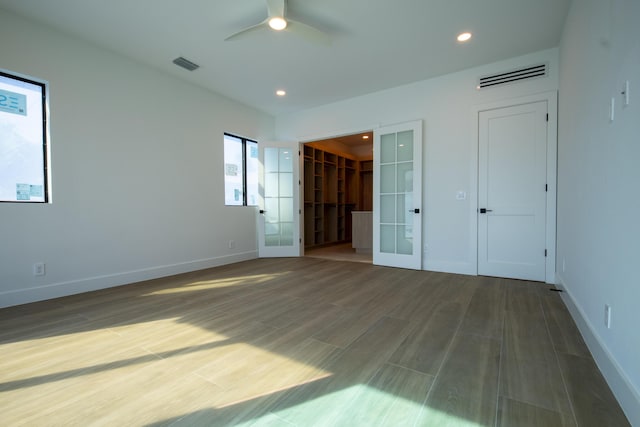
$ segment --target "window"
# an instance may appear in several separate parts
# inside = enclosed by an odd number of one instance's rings
[[[0,202],[49,202],[49,197],[47,160],[48,156],[46,101],[46,83],[41,82],[0,70]]]
[[[258,176],[259,170],[258,147],[257,142],[225,133],[224,136],[224,163],[225,185],[225,205],[258,205]]]

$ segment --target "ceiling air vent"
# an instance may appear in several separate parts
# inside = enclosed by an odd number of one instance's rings
[[[196,69],[200,66],[182,57],[179,57],[175,59],[174,58],[173,63],[189,71],[193,71]]]
[[[527,80],[540,77],[545,77],[547,74],[547,64],[540,64],[542,65],[531,66],[507,72],[480,77],[478,81],[477,89],[481,89],[491,87]]]

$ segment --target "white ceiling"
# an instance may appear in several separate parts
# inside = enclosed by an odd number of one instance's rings
[[[288,16],[328,32],[333,40],[330,46],[313,44],[290,33],[265,30],[237,40],[224,41],[226,36],[266,18],[266,0],[0,0],[1,7],[92,42],[274,115],[316,106],[556,46],[559,42],[570,0],[288,0]],[[199,70],[188,72],[171,63],[180,55],[200,65]],[[469,43],[462,45],[454,39],[464,29],[475,34]],[[287,91],[287,97],[278,98],[274,91],[281,88]]]

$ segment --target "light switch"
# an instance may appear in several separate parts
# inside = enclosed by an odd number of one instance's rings
[[[623,86],[623,90],[621,94],[623,95],[623,106],[628,106],[630,103],[630,85],[628,79]]]
[[[456,194],[456,200],[465,200],[466,198],[466,192],[464,191],[458,191]]]

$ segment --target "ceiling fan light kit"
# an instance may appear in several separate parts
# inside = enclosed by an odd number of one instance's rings
[[[307,24],[287,18],[286,13],[286,0],[266,0],[268,16],[265,20],[257,24],[241,30],[225,38],[225,41],[237,39],[248,35],[256,31],[262,31],[265,27],[278,31],[284,30],[307,40],[313,43],[328,45],[330,44],[330,37],[325,33]]]
[[[273,17],[269,19],[268,23],[270,28],[274,29],[272,30],[280,31],[286,28],[287,26],[287,22],[284,18],[280,17]]]

